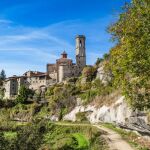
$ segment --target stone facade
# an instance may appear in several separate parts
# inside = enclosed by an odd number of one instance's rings
[[[33,71],[29,71],[25,73],[21,76],[15,76],[7,78],[4,83],[5,93],[4,99],[5,98],[11,98],[15,97],[18,93],[19,89],[21,85],[24,85],[33,90],[37,90],[43,88],[45,88],[55,83],[64,81],[66,78],[75,77],[79,76],[81,73],[86,64],[86,60],[85,43],[85,36],[81,35],[77,35],[79,36],[76,36],[76,63],[77,64],[73,63],[72,59],[68,59],[67,57],[67,53],[65,51],[61,54],[61,58],[56,60],[56,63],[54,64],[47,64],[47,71],[46,73]]]
[[[55,78],[57,82],[61,82],[67,78],[74,77],[76,77],[80,75],[83,69],[86,65],[86,55],[85,40],[85,36],[81,35],[77,35],[79,36],[76,36],[76,64],[74,64],[72,60],[67,58],[67,53],[65,51],[61,54],[61,58],[56,60],[56,63],[54,64],[47,64],[47,73],[48,73],[50,77],[55,77]]]
[[[29,88],[33,90],[38,90],[44,88],[45,88],[51,84],[56,82],[54,81],[56,80],[54,80],[47,75],[47,73],[37,72],[29,71],[27,72],[21,76],[15,76],[7,78],[4,83],[5,93],[4,99],[5,98],[9,98],[7,99],[15,97],[18,93],[19,89],[21,85],[24,85]]]

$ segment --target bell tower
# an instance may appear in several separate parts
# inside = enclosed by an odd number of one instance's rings
[[[82,71],[82,70],[86,65],[86,52],[85,43],[85,39],[86,39],[84,35],[80,35],[76,36],[76,63],[80,71]]]

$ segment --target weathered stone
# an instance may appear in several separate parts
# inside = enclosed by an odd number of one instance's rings
[[[88,120],[92,123],[106,122],[110,123],[114,123],[119,126],[126,129],[135,130],[144,135],[150,135],[150,127],[147,123],[147,118],[146,113],[142,112],[134,112],[130,109],[125,101],[125,99],[122,95],[116,102],[110,106],[107,106],[103,105],[102,107],[98,108],[94,106],[89,105],[85,106],[79,105],[81,106],[76,106],[69,114],[65,115],[63,119],[65,120],[69,120],[76,121],[76,114],[79,112],[88,112],[88,117],[87,115]]]

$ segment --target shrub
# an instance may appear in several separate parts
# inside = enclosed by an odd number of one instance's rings
[[[4,105],[4,101],[0,99],[0,107],[1,109]]]
[[[17,131],[17,135],[16,144],[16,149],[27,150],[36,150],[40,148],[43,141],[42,139],[43,139],[44,134],[46,130],[46,123],[44,121],[40,121],[42,122],[39,122],[35,124],[31,124],[27,126],[22,127],[21,129]]]
[[[87,122],[88,120],[86,116],[87,115],[86,112],[78,112],[76,115],[76,121],[81,122]]]
[[[96,67],[88,66],[84,68],[82,72],[82,76],[84,77],[88,77],[87,78],[88,81],[92,81],[92,78],[93,80],[96,76],[97,68]]]
[[[0,98],[3,99],[4,95],[4,89],[0,88]]]
[[[18,103],[22,103],[22,104],[27,102],[28,98],[32,97],[34,94],[34,92],[30,89],[27,88],[23,85],[22,85],[19,90],[19,95],[17,96],[16,101]]]
[[[5,139],[4,134],[3,132],[0,132],[0,150],[5,150],[9,149],[9,142]]]
[[[91,89],[91,84],[92,86],[91,82],[87,82],[83,84],[81,84],[81,90],[84,91],[90,89]]]
[[[54,95],[54,90],[55,86],[51,86],[53,87],[49,87],[46,92],[46,94],[45,92],[46,96],[50,96]]]

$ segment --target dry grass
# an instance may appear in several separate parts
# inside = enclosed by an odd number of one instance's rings
[[[120,91],[118,90],[117,90],[112,93],[108,95],[102,96],[96,96],[91,103],[91,105],[93,105],[97,107],[100,107],[104,105],[109,106],[110,106],[114,103],[122,96]]]

